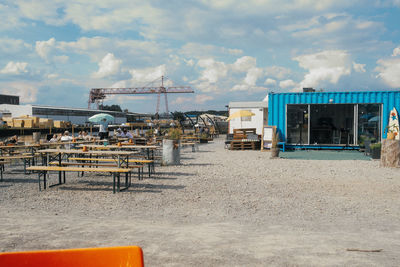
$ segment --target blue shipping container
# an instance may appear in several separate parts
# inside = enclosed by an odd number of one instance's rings
[[[387,126],[389,119],[390,112],[394,106],[399,113],[400,111],[400,91],[360,91],[356,92],[314,92],[292,93],[268,93],[268,124],[272,126],[276,126],[284,140],[286,140],[287,126],[287,104],[302,104],[306,105],[319,104],[381,104],[380,112],[381,116],[380,120],[381,138],[386,138],[385,127]],[[309,116],[313,116],[312,112]]]

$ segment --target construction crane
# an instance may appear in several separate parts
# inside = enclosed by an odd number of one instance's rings
[[[169,114],[168,105],[167,94],[172,93],[194,93],[194,90],[189,86],[164,86],[164,82],[167,80],[172,81],[165,76],[161,76],[161,77],[157,79],[150,83],[151,84],[161,81],[161,86],[150,86],[127,88],[91,88],[89,95],[88,108],[90,109],[92,103],[96,104],[98,110],[101,101],[101,104],[107,95],[130,94],[157,94],[157,99],[156,114],[160,113],[159,112],[160,100],[161,94],[164,94],[165,101],[165,105],[166,113]]]

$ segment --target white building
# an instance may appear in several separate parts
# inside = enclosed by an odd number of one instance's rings
[[[263,101],[259,102],[229,102],[229,116],[238,111],[243,110],[248,110],[256,115],[250,117],[236,118],[229,121],[229,133],[232,134],[234,129],[245,128],[256,128],[256,133],[260,135],[262,134],[263,126],[268,124],[268,103]]]
[[[88,118],[96,114],[101,113],[107,113],[111,115],[115,118],[114,124],[121,124],[127,122],[126,114],[122,112],[109,111],[105,110],[95,110],[79,108],[61,107],[48,106],[34,105],[20,105],[0,104],[0,110],[9,111],[12,117],[19,117],[25,115],[33,116],[43,118],[50,118],[54,120],[67,121],[76,124],[83,125],[88,122]]]

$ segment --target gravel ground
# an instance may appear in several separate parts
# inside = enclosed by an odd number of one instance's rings
[[[0,186],[0,250],[7,251],[129,245],[140,245],[143,249],[146,266],[398,266],[400,261],[400,169],[380,168],[379,162],[355,160],[335,161],[281,159],[270,159],[270,153],[257,151],[231,151],[224,149],[223,138],[218,138],[212,143],[199,146],[201,151],[193,153],[189,147],[182,152],[182,166],[158,167],[156,176],[139,181],[134,178],[133,185],[128,191],[112,194],[112,178],[108,176],[90,175],[78,177],[73,173],[67,174],[67,184],[39,192],[36,175],[23,175],[8,167]],[[382,252],[349,252],[348,248],[363,249],[382,249]],[[51,181],[56,182],[55,175]]]

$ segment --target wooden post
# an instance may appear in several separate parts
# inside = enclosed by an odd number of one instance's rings
[[[380,162],[382,167],[395,167],[399,168],[400,166],[400,141],[396,140],[394,140],[384,139],[382,143],[381,156],[381,160]]]

